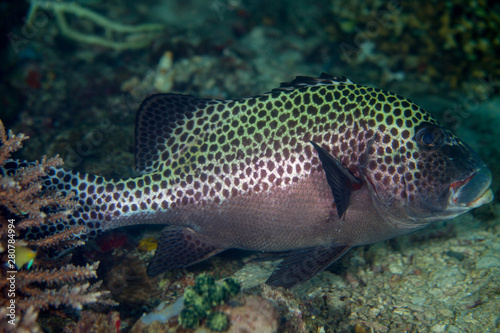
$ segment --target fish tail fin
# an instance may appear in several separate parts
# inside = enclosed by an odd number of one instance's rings
[[[43,224],[27,228],[21,232],[21,236],[28,241],[38,241],[50,236],[61,233],[71,228],[75,231],[70,238],[77,240],[85,240],[96,235],[101,231],[102,223],[98,222],[102,216],[96,214],[103,208],[96,204],[99,200],[99,193],[103,193],[105,188],[110,182],[103,178],[66,170],[62,168],[44,165],[44,161],[40,162],[31,162],[16,160],[8,160],[0,168],[0,174],[3,179],[3,186],[13,186],[22,187],[18,191],[27,191],[34,183],[27,183],[26,179],[33,179],[41,186],[35,194],[42,202],[47,201],[47,205],[40,208],[45,218]],[[22,206],[16,207],[9,212],[21,216],[27,214]],[[36,169],[41,166],[46,166],[43,170]]]
[[[72,220],[72,213],[76,206],[75,193],[67,186],[58,187],[59,181],[54,178],[58,171],[68,173],[58,167],[62,162],[58,157],[47,159],[43,159],[39,162],[32,162],[17,160],[5,160],[0,166],[0,186],[8,195],[4,200],[4,204],[0,208],[4,217],[8,219],[12,219],[17,222],[16,227],[19,232],[20,244],[28,244],[30,248],[36,246],[36,256],[51,259],[55,258],[65,253],[74,247],[83,244],[79,238],[86,233],[87,229],[83,226],[70,228],[77,223]]]

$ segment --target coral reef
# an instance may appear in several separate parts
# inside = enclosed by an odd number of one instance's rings
[[[27,26],[33,25],[36,16],[39,10],[45,10],[50,12],[55,16],[58,27],[62,35],[78,42],[95,45],[119,51],[130,49],[139,49],[148,46],[161,32],[165,28],[160,24],[147,24],[132,26],[121,24],[113,21],[72,1],[36,0],[30,0],[30,7],[26,21]],[[95,26],[93,30],[102,32],[100,34],[80,31],[70,25],[67,19],[70,15],[76,17],[80,20],[85,19],[91,22]]]
[[[492,1],[348,1],[284,2],[224,0],[210,4],[202,1],[184,2],[150,0],[145,2],[35,0],[5,3],[1,22],[11,41],[5,45],[1,87],[2,117],[12,129],[33,137],[19,153],[26,160],[40,159],[40,151],[50,156],[60,153],[69,169],[112,177],[133,176],[134,113],[143,99],[152,92],[165,91],[214,98],[240,98],[265,92],[298,75],[316,75],[323,71],[346,76],[356,82],[371,84],[407,95],[451,125],[481,155],[492,170],[496,197],[500,199],[498,129],[500,99],[482,102],[498,92],[499,5]],[[53,331],[98,330],[89,323],[95,319],[103,330],[114,332],[119,318],[125,332],[143,311],[161,300],[170,307],[202,271],[208,271],[216,279],[232,276],[259,296],[247,304],[248,290],[212,309],[225,313],[230,320],[229,331],[255,330],[289,332],[387,332],[398,331],[453,332],[498,331],[498,310],[500,210],[497,198],[495,203],[425,233],[354,250],[336,265],[294,291],[255,286],[262,284],[277,265],[267,262],[251,263],[226,253],[202,264],[165,274],[158,287],[142,275],[137,258],[126,268],[134,242],[139,242],[137,256],[147,263],[156,245],[155,239],[140,239],[132,232],[124,230],[130,241],[125,248],[117,235],[96,242],[99,251],[88,245],[58,259],[58,264],[44,255],[58,247],[79,245],[73,234],[80,232],[77,227],[57,233],[46,239],[17,244],[37,252],[33,270],[19,269],[18,274],[49,275],[49,271],[78,275],[83,280],[50,285],[35,279],[24,288],[69,293],[72,286],[85,284],[97,264],[84,265],[100,260],[98,275],[120,301],[120,318],[92,302],[81,311],[52,306],[43,311],[30,306],[17,319],[15,332],[27,332],[48,331],[46,322],[51,320]],[[178,324],[179,305],[170,314],[160,313],[168,322],[155,321],[141,328],[139,319],[131,332],[189,332]],[[149,32],[114,32],[100,24],[99,17],[112,24],[124,23],[133,28],[148,22],[162,22],[169,32],[151,40]],[[102,43],[144,43],[143,49],[116,49],[88,42],[87,37],[100,37]],[[0,206],[0,246],[6,244],[7,209]],[[22,203],[16,209],[16,226],[30,219]],[[5,175],[0,184],[0,197],[14,180],[14,174]],[[61,19],[56,18],[55,8],[43,8],[37,4],[62,4]],[[72,201],[68,196],[67,206],[43,211],[47,215],[71,209]],[[21,148],[22,138],[16,135],[17,142],[2,146],[13,150]],[[0,332],[12,329],[5,321],[0,321]],[[199,323],[198,331],[206,331],[207,317]],[[28,3],[32,5],[27,23],[24,19]],[[6,248],[0,248],[0,259],[6,260]],[[25,302],[30,296],[21,293],[18,301]],[[84,39],[75,38],[69,30],[84,35]],[[2,318],[9,313],[4,305],[0,309]],[[41,193],[36,192],[33,200],[38,205]],[[76,11],[62,10],[64,6],[80,8]],[[124,295],[120,297],[121,284],[125,284]],[[39,164],[59,163],[48,159]],[[75,13],[91,13],[79,18]],[[154,295],[147,295],[149,285]]]
[[[146,270],[146,266],[143,260],[132,254],[127,254],[120,257],[114,257],[113,262],[109,262],[105,267],[106,271],[103,275],[103,279],[106,286],[111,293],[113,299],[119,303],[134,308],[139,308],[142,306],[151,306],[158,295],[158,279],[148,277]]]
[[[187,287],[183,296],[175,302],[168,305],[163,303],[150,313],[144,316],[135,323],[130,332],[134,333],[151,332],[182,332],[195,330],[195,332],[218,331],[224,331],[230,333],[254,332],[273,333],[278,331],[279,321],[279,313],[273,303],[261,296],[250,293],[241,293],[239,283],[232,277],[216,283],[213,278],[206,273],[202,273],[195,280],[194,286]],[[290,331],[295,331],[295,327],[291,325],[286,327]]]
[[[118,312],[112,311],[106,314],[102,313],[98,313],[90,311],[82,311],[80,315],[80,319],[77,324],[70,328],[72,333],[120,333],[120,317]]]
[[[51,306],[58,307],[61,305],[69,306],[75,309],[82,309],[83,305],[97,302],[99,298],[103,293],[95,290],[100,286],[100,282],[90,287],[90,283],[84,281],[97,277],[96,270],[99,262],[83,267],[76,267],[71,264],[66,265],[60,268],[52,269],[46,269],[38,268],[28,271],[19,271],[16,276],[16,287],[18,290],[18,295],[23,295],[26,297],[25,302],[19,302],[20,310],[24,310],[28,306],[34,305],[38,310],[46,310]],[[40,289],[41,284],[46,286]]]
[[[286,330],[294,330],[297,332],[307,332],[305,319],[307,316],[303,312],[304,305],[292,291],[281,288],[273,288],[263,284],[261,288],[261,293],[264,298],[273,302],[278,305],[278,310],[282,318],[285,318],[282,328]]]
[[[500,75],[500,61],[496,55],[500,52],[500,27],[499,4],[493,1],[469,1],[466,6],[463,1],[451,0],[438,2],[429,0],[423,1],[388,1],[373,0],[369,1],[331,2],[332,24],[328,27],[335,39],[341,41],[339,45],[344,61],[352,65],[376,65],[380,70],[378,74],[387,80],[402,80],[405,74],[413,74],[416,79],[426,82],[446,80],[451,88],[466,87],[474,82],[473,89],[481,89],[482,81],[489,81],[493,77]]]
[[[241,333],[248,332],[271,333],[278,332],[280,314],[276,308],[276,306],[264,297],[257,295],[245,295],[235,300],[235,304],[227,304],[220,307],[221,312],[228,316],[230,325],[227,331],[229,333]],[[281,327],[283,332],[301,332],[299,327],[290,325],[285,327]]]
[[[212,312],[207,316],[206,323],[206,327],[214,331],[226,331],[229,325],[229,319],[227,315],[221,312]]]
[[[29,245],[38,247],[38,254],[32,270],[20,269],[16,271],[15,260],[15,246],[22,246],[21,237],[23,231],[28,228],[39,227],[49,228],[58,220],[65,219],[73,207],[72,196],[59,193],[46,193],[42,189],[42,180],[50,168],[63,164],[59,157],[48,159],[21,167],[17,170],[9,170],[12,163],[9,159],[11,154],[22,147],[22,142],[28,138],[22,134],[14,135],[11,131],[7,134],[1,122],[0,123],[0,190],[0,236],[1,242],[0,255],[3,263],[1,272],[0,289],[3,295],[9,296],[1,299],[0,303],[2,310],[7,308],[12,322],[5,330],[16,330],[21,327],[28,326],[27,330],[37,331],[36,319],[39,311],[65,306],[80,310],[84,305],[96,302],[107,293],[99,290],[100,282],[91,286],[87,280],[95,278],[98,262],[82,267],[77,267],[69,263],[69,256],[55,260],[43,255],[49,251],[62,247],[68,249],[80,244],[75,238],[75,234],[82,230],[78,227],[72,228],[59,232],[40,240],[27,240]]]
[[[9,318],[9,309],[3,305],[0,309],[0,316],[5,319],[0,322],[0,331],[3,332],[29,333],[41,333],[42,331],[37,322],[38,316],[38,311],[32,306],[27,308],[25,312],[22,317],[18,318],[14,325],[10,324],[7,319]]]

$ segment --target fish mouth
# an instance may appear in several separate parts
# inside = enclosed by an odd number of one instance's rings
[[[490,187],[492,180],[492,173],[488,168],[484,167],[465,179],[455,182],[450,185],[451,197],[451,202],[453,206],[464,207],[471,209],[492,202],[494,195]]]

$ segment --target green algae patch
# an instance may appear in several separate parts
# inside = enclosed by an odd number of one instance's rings
[[[207,327],[214,331],[225,331],[229,326],[229,319],[227,315],[221,312],[215,311],[215,307],[225,303],[229,298],[238,294],[240,290],[240,284],[233,278],[227,278],[219,284],[215,282],[214,277],[204,273],[197,276],[193,287],[186,287],[184,294],[184,308],[179,316],[179,323],[185,328],[195,329],[200,325],[200,321],[207,318]]]

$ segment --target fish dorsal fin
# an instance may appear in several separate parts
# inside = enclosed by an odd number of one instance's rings
[[[329,74],[323,72],[319,77],[301,76],[297,76],[293,81],[289,82],[285,82],[281,83],[280,87],[272,90],[274,92],[288,91],[299,88],[308,86],[327,85],[349,84],[353,82],[344,76],[340,77],[333,76]]]
[[[195,112],[205,108],[211,104],[217,104],[221,101],[210,99],[204,99],[186,95],[170,94],[156,94],[145,99],[139,107],[136,118],[136,124],[135,137],[136,143],[135,156],[136,170],[142,174],[157,171],[164,161],[172,157],[173,150],[180,149],[179,144],[176,145],[175,137],[180,137],[183,133],[181,127],[185,125],[189,120],[195,117]]]

